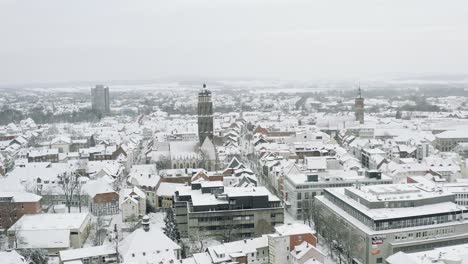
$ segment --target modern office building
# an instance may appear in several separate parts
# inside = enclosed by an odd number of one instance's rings
[[[207,136],[211,140],[213,140],[213,103],[211,99],[211,91],[206,89],[206,84],[203,84],[203,89],[199,92],[198,97],[198,128],[199,140],[201,146]]]
[[[109,87],[105,87],[102,85],[97,85],[93,88],[91,88],[91,92],[92,110],[97,113],[99,113],[103,115],[106,115],[110,113],[110,104],[109,91]]]
[[[364,174],[366,175],[358,175],[357,171],[333,170],[328,170],[324,171],[320,171],[307,174],[303,173],[286,175],[284,181],[284,193],[283,195],[287,211],[297,219],[303,219],[307,209],[307,207],[311,205],[312,199],[316,196],[323,194],[324,189],[328,188],[345,187],[356,185],[367,185],[390,184],[392,183],[391,178],[376,171],[369,171]]]
[[[224,187],[221,181],[214,181],[212,182],[206,182],[192,183],[191,186],[181,186],[176,189],[174,200],[174,205],[177,222],[181,236],[192,239],[198,239],[204,237],[215,237],[221,240],[228,241],[243,238],[249,238],[256,237],[273,232],[276,225],[283,224],[284,218],[284,211],[279,198],[273,195],[264,187]]]
[[[319,206],[322,206],[322,212],[326,215],[335,215],[350,230],[356,235],[355,241],[351,241],[358,249],[353,257],[361,263],[383,263],[386,258],[400,251],[407,252],[415,252],[443,246],[456,245],[468,242],[468,223],[463,216],[466,208],[455,203],[455,195],[438,188],[427,188],[420,184],[393,184],[391,185],[381,185],[325,189],[323,196],[316,197]]]

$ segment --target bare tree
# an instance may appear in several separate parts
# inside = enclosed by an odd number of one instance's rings
[[[204,150],[200,149],[198,151],[198,157],[197,164],[199,168],[203,168],[207,170],[209,170],[211,169],[209,157],[207,153]]]
[[[359,235],[349,226],[343,223],[343,228],[341,244],[342,253],[347,263],[352,263],[352,259],[358,255],[359,249],[362,245],[363,242]]]
[[[316,216],[318,221],[321,221],[319,234],[323,237],[326,246],[329,250],[332,259],[338,259],[338,263],[344,263],[342,262],[351,263],[352,258],[358,253],[359,242],[358,244],[359,239],[358,235],[342,220],[338,219],[337,215],[331,214],[321,214],[320,216]]]
[[[165,155],[161,155],[158,161],[156,161],[156,167],[158,170],[171,169],[171,162],[170,158]]]
[[[12,197],[12,199],[11,200],[3,202],[0,205],[0,213],[2,224],[3,227],[8,228],[14,224],[18,219],[18,214],[20,210],[18,204],[14,202]]]
[[[18,252],[21,255],[29,262],[26,263],[43,264],[47,264],[49,259],[48,253],[46,249],[41,249],[32,248],[28,249],[19,249]]]
[[[255,227],[256,231],[261,234],[268,234],[272,232],[272,227],[271,223],[264,219],[262,219],[258,221]],[[237,231],[236,233],[238,233]]]
[[[309,226],[311,226],[314,212],[313,207],[315,203],[314,201],[314,197],[310,198],[312,199],[303,200],[302,203],[302,217],[305,225],[307,222]]]
[[[98,215],[95,220],[92,224],[91,234],[90,235],[91,241],[93,246],[98,246],[103,244],[107,233],[103,216],[99,215]]]
[[[188,245],[189,245],[189,252],[193,254],[194,253],[203,252],[204,250],[204,244],[203,237],[205,236],[200,235],[200,233],[199,229],[194,229],[196,230],[191,231],[190,237]]]
[[[79,178],[77,174],[67,172],[59,176],[60,180],[59,181],[59,185],[64,194],[65,199],[65,203],[68,209],[68,213],[72,212],[71,211],[71,208],[74,196],[75,196],[80,184],[78,178]]]
[[[117,224],[114,224],[113,236],[110,239],[114,246],[116,253],[116,263],[120,263],[121,256],[119,250],[119,234],[120,230],[118,229]]]
[[[314,228],[317,232],[321,233],[320,232],[323,227],[323,224],[326,223],[324,220],[323,208],[318,204],[316,198],[315,200],[315,195],[313,195],[312,198],[309,203],[308,210],[309,218],[314,224]]]
[[[235,229],[233,224],[231,220],[231,222],[226,224],[224,228],[224,231],[222,235],[223,242],[230,242],[234,240],[235,240],[236,234],[235,236],[236,232],[238,232],[242,230],[237,230]]]
[[[84,183],[81,178],[85,176],[81,176],[81,174],[77,173],[75,173],[76,177],[77,177],[77,181],[76,192],[75,192],[77,197],[79,210],[80,214],[82,211],[82,201],[84,196],[86,195],[83,190]]]

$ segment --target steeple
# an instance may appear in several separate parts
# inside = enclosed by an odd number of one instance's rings
[[[364,124],[364,98],[362,97],[362,93],[361,88],[359,83],[358,90],[358,97],[355,98],[355,113],[356,121],[359,121],[360,124]]]
[[[200,147],[204,142],[205,138],[208,137],[212,140],[213,138],[213,104],[211,98],[211,92],[206,88],[206,84],[203,84],[203,88],[198,95],[198,130]]]

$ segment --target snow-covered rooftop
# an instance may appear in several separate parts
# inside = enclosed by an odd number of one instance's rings
[[[89,220],[89,213],[70,213],[50,214],[38,214],[24,215],[8,230],[66,230],[79,229],[88,218]]]

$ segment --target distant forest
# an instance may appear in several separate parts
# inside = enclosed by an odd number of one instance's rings
[[[49,111],[45,112],[41,109],[31,109],[28,113],[24,113],[18,110],[9,107],[5,105],[0,109],[0,125],[6,125],[10,123],[19,123],[21,120],[29,118],[33,119],[37,124],[53,123],[60,122],[68,122],[72,123],[77,122],[94,122],[99,121],[102,116],[95,113],[90,109],[84,109],[68,113],[53,114],[53,113]]]

